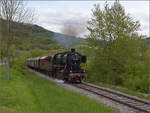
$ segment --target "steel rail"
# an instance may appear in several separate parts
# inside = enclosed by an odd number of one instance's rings
[[[141,112],[146,113],[150,113],[150,102],[146,100],[135,97],[125,94],[112,90],[111,90],[107,88],[100,87],[92,84],[83,82],[82,84],[74,84],[74,86],[88,91],[93,93],[97,95],[99,95],[112,100],[114,101],[122,104],[135,109],[140,111]]]

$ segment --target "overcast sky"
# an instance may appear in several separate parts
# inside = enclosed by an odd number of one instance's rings
[[[85,30],[83,30],[81,31],[80,36],[83,36],[88,33],[86,29],[87,21],[90,19],[91,15],[91,9],[95,8],[92,6],[96,3],[99,3],[101,8],[103,8],[105,1],[32,1],[28,2],[29,6],[33,7],[35,10],[38,16],[38,20],[35,23],[49,30],[61,33],[63,31],[61,30],[64,25],[64,23],[68,22],[68,24],[74,24]],[[150,36],[149,33],[149,1],[121,1],[120,3],[124,6],[126,13],[129,13],[134,19],[135,20],[139,20],[141,24],[141,30],[138,32],[141,33],[144,35]],[[107,1],[109,2],[107,3],[111,5],[115,2],[111,1]]]

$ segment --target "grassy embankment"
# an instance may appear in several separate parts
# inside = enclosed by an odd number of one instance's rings
[[[150,100],[150,95],[148,94],[146,94],[135,91],[130,90],[124,87],[111,85],[110,84],[98,83],[91,82],[87,81],[88,82],[99,86],[111,89],[124,93],[134,96],[148,100]]]
[[[115,112],[112,109],[96,102],[96,101],[90,99],[82,95],[65,89],[49,81],[39,77],[32,73],[26,70],[27,71],[20,72],[14,69],[11,70],[11,80],[8,81],[7,78],[6,72],[6,68],[5,66],[1,66],[0,68],[1,72],[0,81],[0,109],[1,112]]]
[[[97,84],[95,85],[97,85],[109,88],[117,91],[131,95],[141,98],[148,100],[150,99],[150,95],[148,94],[146,94],[135,91],[130,90],[126,88],[112,85],[99,83]]]

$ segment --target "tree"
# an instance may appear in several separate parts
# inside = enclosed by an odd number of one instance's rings
[[[99,5],[97,4],[98,5],[94,4],[95,8],[96,9],[92,10],[92,17],[90,21],[88,22],[89,26],[86,28],[89,30],[90,34],[86,37],[93,40],[95,40],[93,39],[106,41],[110,42],[118,38],[120,38],[120,35],[122,35],[126,34],[131,35],[130,36],[134,34],[139,30],[140,26],[140,25],[139,21],[133,21],[133,19],[128,15],[130,14],[126,14],[124,9],[119,2],[115,2],[113,6],[111,7],[108,6],[108,4],[105,4],[104,10],[101,10]]]
[[[10,78],[10,46],[11,46],[14,34],[13,28],[16,23],[29,23],[33,21],[34,14],[31,10],[27,9],[27,7],[24,1],[22,0],[1,0],[0,3],[0,15],[1,23],[2,25],[0,26],[2,30],[1,29],[2,33],[1,31],[2,36],[1,37],[6,41],[7,45],[7,67],[8,77],[8,81]]]
[[[139,84],[137,83],[144,83],[145,78],[140,80],[143,82],[134,83],[134,81],[130,81],[135,75],[138,80],[143,72],[143,77],[145,77],[146,78],[149,72],[149,68],[145,68],[150,64],[148,52],[149,47],[148,46],[143,39],[145,37],[143,36],[138,34],[138,30],[140,29],[140,25],[139,21],[134,21],[130,15],[125,13],[125,11],[122,5],[117,1],[111,7],[106,3],[103,10],[102,10],[98,4],[96,5],[94,10],[92,10],[92,17],[88,23],[88,25],[87,29],[88,29],[90,33],[87,37],[88,40],[90,45],[97,48],[95,51],[96,54],[90,62],[87,68],[90,76],[92,73],[92,77],[97,77],[93,79],[95,80],[116,85],[125,85],[129,83],[130,82],[130,85],[134,87],[135,89],[139,89],[138,88],[142,91],[141,87],[139,88]],[[148,77],[146,83],[149,84],[148,79]],[[126,77],[131,79],[128,81]],[[131,85],[132,82],[135,85]],[[144,91],[148,91],[148,88]],[[132,68],[133,70],[130,69]]]

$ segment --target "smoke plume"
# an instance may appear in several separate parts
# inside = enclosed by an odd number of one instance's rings
[[[78,37],[82,35],[86,30],[86,25],[82,23],[78,22],[74,22],[73,20],[69,20],[65,21],[61,29],[61,31],[64,35],[65,34]]]

